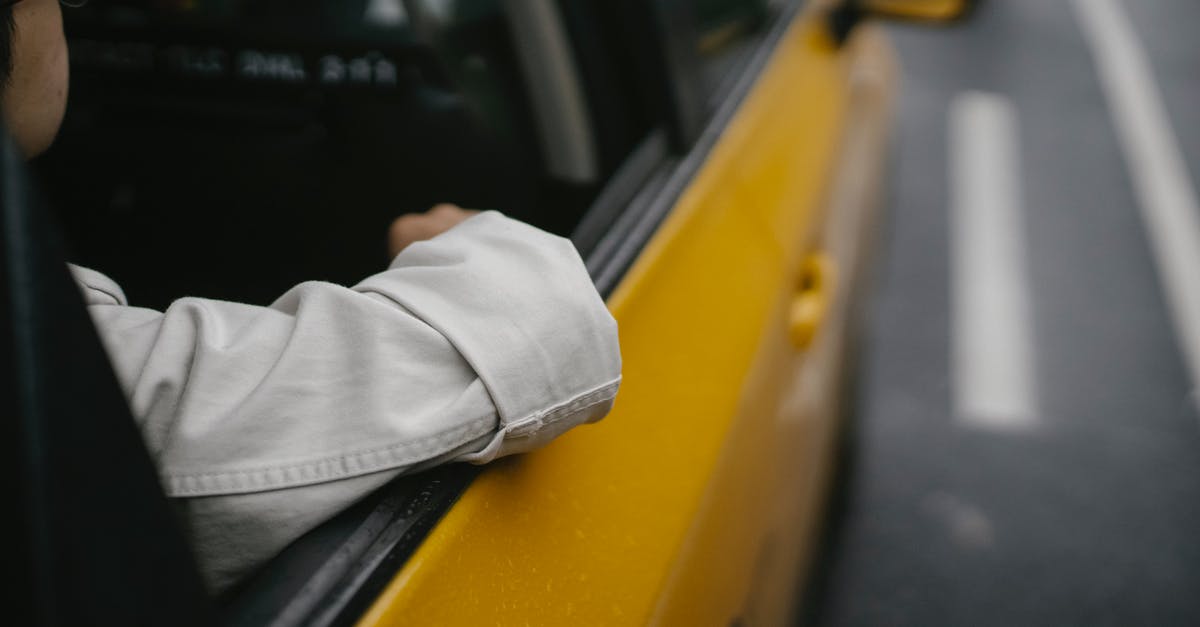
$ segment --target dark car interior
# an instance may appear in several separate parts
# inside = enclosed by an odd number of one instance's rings
[[[444,14],[413,20],[418,2],[291,0],[192,2],[163,0],[113,1],[68,11],[68,32],[72,53],[72,98],[59,142],[37,165],[54,206],[61,208],[72,255],[82,265],[102,268],[122,284],[133,302],[157,308],[184,294],[265,304],[301,280],[327,280],[349,285],[387,266],[383,235],[392,218],[445,202],[500,211],[568,236],[605,178],[650,128],[641,106],[593,106],[599,168],[586,180],[557,178],[540,150],[525,81],[500,2],[480,0],[439,4]],[[639,88],[633,50],[605,48],[611,37],[577,38],[578,57],[595,71],[586,72],[589,90],[616,104],[632,102],[625,94]],[[566,22],[597,25],[595,3],[572,3]]]

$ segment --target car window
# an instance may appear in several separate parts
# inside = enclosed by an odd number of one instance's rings
[[[73,68],[72,103],[57,145],[36,166],[62,218],[73,260],[116,277],[135,305],[161,308],[185,294],[264,304],[298,281],[318,279],[349,284],[384,267],[383,236],[392,217],[448,200],[472,207],[495,208],[555,232],[570,234],[617,177],[629,191],[641,186],[642,172],[665,158],[655,80],[643,71],[654,54],[643,3],[551,1],[585,105],[594,161],[589,176],[566,177],[549,166],[531,92],[539,88],[514,39],[520,27],[505,6],[526,2],[390,0],[222,1],[109,0],[66,13]],[[389,577],[379,562],[402,562],[477,471],[473,466],[442,467],[398,481],[298,542],[265,570],[220,602],[231,623],[261,624],[263,616],[307,616],[317,601],[329,612],[355,614]],[[643,33],[631,46],[625,30],[636,21]],[[622,196],[608,196],[614,216],[627,205]]]
[[[556,233],[568,234],[637,139],[622,92],[601,81],[616,74],[606,48],[589,45],[555,8],[549,22],[525,14],[537,3],[490,0],[386,0],[278,2],[114,0],[67,13],[73,66],[72,103],[58,143],[39,163],[40,174],[63,217],[74,260],[117,276],[133,302],[157,308],[184,294],[265,304],[296,283],[314,278],[350,284],[386,266],[382,236],[393,217],[444,202],[501,211]],[[537,82],[539,50],[522,50],[522,34],[557,32],[575,61],[553,77],[575,88],[579,122],[562,137],[547,139],[546,112],[561,109],[537,104],[543,93],[563,86]],[[582,166],[566,170],[555,139],[582,145]],[[594,108],[591,99],[605,93],[611,102]]]

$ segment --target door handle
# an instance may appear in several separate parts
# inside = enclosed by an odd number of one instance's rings
[[[789,316],[789,337],[796,349],[803,350],[808,349],[816,337],[830,310],[835,290],[836,275],[833,260],[826,254],[820,252],[809,255],[804,261],[800,272],[799,283],[790,305]]]

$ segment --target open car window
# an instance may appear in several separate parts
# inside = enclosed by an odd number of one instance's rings
[[[55,205],[62,209],[74,261],[103,269],[123,284],[132,302],[160,308],[183,294],[264,304],[302,280],[321,279],[350,284],[387,266],[382,237],[393,217],[444,202],[503,212],[553,232],[569,234],[633,140],[620,115],[595,116],[582,99],[586,89],[577,66],[548,76],[576,89],[583,118],[573,130],[605,141],[582,141],[583,166],[561,170],[563,145],[569,152],[576,137],[551,137],[535,106],[550,87],[530,81],[548,75],[516,34],[552,29],[498,1],[416,2],[175,2],[113,0],[69,12],[67,26],[73,65],[72,101],[58,144],[40,161],[40,171]],[[586,46],[580,50],[599,65],[607,59]],[[559,23],[560,40],[571,42]]]
[[[295,283],[313,278],[350,284],[386,266],[383,236],[392,218],[445,201],[500,211],[573,239],[604,296],[612,291],[695,172],[771,47],[781,10],[771,2],[662,2],[594,0],[399,0],[213,1],[110,0],[68,14],[73,68],[72,102],[59,144],[36,165],[45,187],[63,216],[72,261],[105,271],[120,282],[134,304],[160,308],[184,294],[265,304]],[[232,624],[345,624],[355,621],[480,469],[456,464],[400,479],[296,542],[271,564],[220,601],[223,620]],[[575,102],[574,119],[547,122],[547,108]],[[538,68],[547,49],[569,56],[570,63]],[[549,41],[530,47],[529,38]]]

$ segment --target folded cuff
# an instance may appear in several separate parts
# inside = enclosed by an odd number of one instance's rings
[[[392,275],[386,284],[369,279],[355,289],[375,292],[392,299],[445,336],[474,369],[490,395],[499,415],[498,432],[486,449],[462,459],[479,462],[538,447],[573,426],[604,416],[620,382],[620,357],[616,326],[571,242],[490,211],[471,218],[436,238],[409,246],[391,265],[404,271]]]

